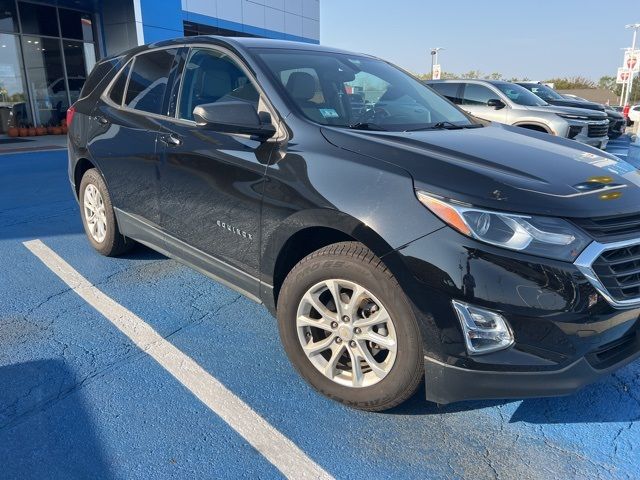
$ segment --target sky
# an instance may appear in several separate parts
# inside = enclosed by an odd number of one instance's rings
[[[623,47],[631,47],[632,31],[624,28],[626,24],[640,22],[640,0],[599,1],[595,0],[450,0],[445,2],[428,0],[320,0],[320,43],[326,45],[381,57],[415,73],[426,73],[431,69],[430,47],[443,47],[438,59],[444,71],[457,73],[478,70],[485,74],[500,72],[506,77],[527,77],[533,80],[544,80],[554,77],[583,76],[597,81],[603,75],[615,76],[618,67],[622,65]]]

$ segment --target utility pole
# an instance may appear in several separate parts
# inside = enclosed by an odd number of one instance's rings
[[[431,49],[431,68],[432,78],[433,80],[434,65],[438,65],[438,53],[440,50],[444,50],[444,48],[440,47],[436,47]]]
[[[640,27],[640,23],[636,23],[634,24],[629,24],[624,27],[627,29],[633,29],[633,33],[632,46],[630,52],[630,58],[635,57],[635,50],[636,44],[637,32]],[[634,74],[633,70],[631,67],[629,76],[627,87],[624,98],[624,103],[625,109],[628,104],[633,84]]]

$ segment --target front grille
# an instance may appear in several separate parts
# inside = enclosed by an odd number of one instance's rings
[[[640,245],[632,245],[624,247],[604,251],[593,263],[591,267],[598,277],[601,282],[613,299],[620,301],[635,299],[640,297]]]
[[[573,219],[573,222],[595,238],[599,240],[614,237],[618,237],[632,235],[636,237],[640,236],[640,213],[636,213],[627,215],[578,219]]]
[[[600,124],[590,123],[588,126],[588,137],[599,137],[606,136],[608,132],[608,127],[609,129],[608,123],[604,123]]]

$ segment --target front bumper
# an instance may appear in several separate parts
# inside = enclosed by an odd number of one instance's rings
[[[601,149],[605,149],[608,143],[609,138],[607,135],[595,137],[589,136],[587,132],[589,127],[584,127],[582,132],[572,139],[581,143]]]
[[[575,264],[530,256],[486,245],[463,236],[449,228],[444,228],[410,244],[398,252],[411,275],[400,276],[402,286],[410,300],[421,325],[425,358],[426,398],[435,402],[444,403],[473,399],[501,399],[566,395],[640,357],[640,305],[630,305],[615,309]],[[468,355],[460,323],[451,304],[452,298],[501,314],[509,323],[515,339],[514,345],[504,350],[482,355]]]
[[[622,359],[601,369],[595,368],[586,357],[582,357],[560,370],[546,371],[511,372],[507,371],[480,371],[453,366],[428,357],[424,359],[426,399],[441,404],[470,400],[505,399],[518,399],[536,397],[548,397],[569,395],[632,362],[640,356],[640,344],[637,334],[630,344],[613,347],[620,350],[616,354]]]

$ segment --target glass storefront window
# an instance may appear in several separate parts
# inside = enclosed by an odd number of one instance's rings
[[[25,80],[24,81],[20,59],[20,47],[18,36],[7,34],[0,34],[0,133],[6,133],[9,127],[15,127],[26,126],[32,123]]]
[[[95,64],[95,55],[93,45],[75,41],[63,40],[63,44],[69,91],[72,103],[76,101],[79,97],[80,92],[86,80],[88,74]]]
[[[18,24],[16,8],[14,0],[0,0],[0,31],[7,32],[18,32],[19,29]]]
[[[57,126],[62,122],[71,103],[77,100],[88,75],[96,63],[95,36],[93,18],[91,13],[24,0],[0,0],[0,33],[0,51],[0,134],[7,133],[8,128],[34,125]]]
[[[60,8],[59,11],[60,24],[62,35],[62,37],[66,38],[82,40],[86,42],[93,42],[93,27],[91,17],[90,15],[82,12]]]
[[[28,34],[50,36],[59,37],[58,23],[56,17],[56,8],[49,6],[24,2],[19,2],[19,9],[20,19],[23,33]]]
[[[40,37],[23,36],[22,40],[23,52],[29,85],[29,90],[33,99],[36,116],[36,124],[51,125],[58,125],[65,116],[69,105],[68,95],[63,68],[60,40]]]

